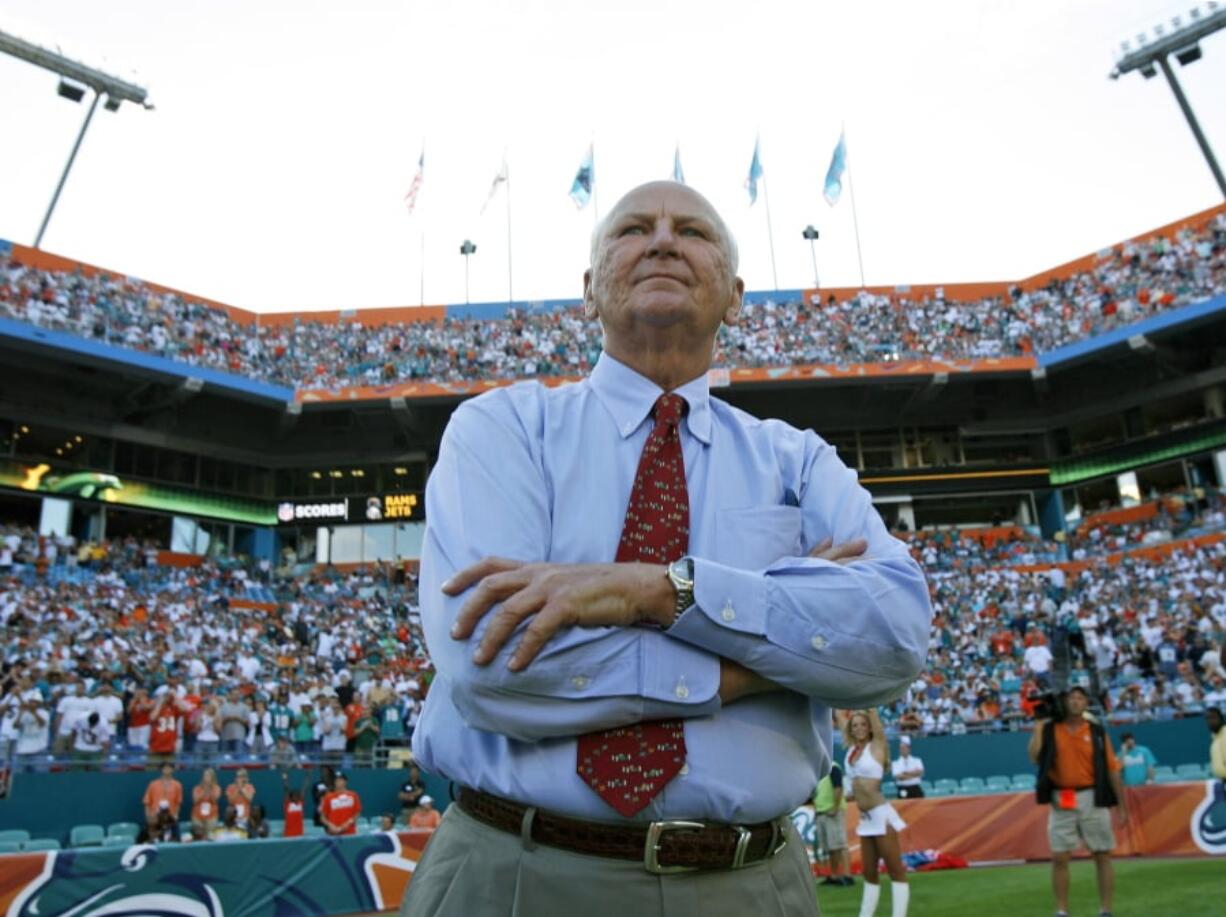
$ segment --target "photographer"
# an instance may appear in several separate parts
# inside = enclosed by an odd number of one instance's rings
[[[1038,717],[1028,747],[1029,756],[1038,766],[1036,800],[1051,807],[1048,824],[1049,841],[1052,852],[1052,885],[1057,907],[1057,917],[1067,917],[1070,856],[1082,841],[1095,860],[1101,917],[1111,917],[1114,877],[1110,854],[1115,845],[1110,808],[1118,807],[1122,827],[1127,824],[1128,815],[1118,761],[1103,725],[1084,716],[1090,699],[1084,688],[1073,686],[1059,697],[1064,702],[1053,704],[1053,718]]]

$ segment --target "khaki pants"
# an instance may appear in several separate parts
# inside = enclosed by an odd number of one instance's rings
[[[518,837],[480,823],[452,804],[430,840],[409,885],[401,910],[401,917],[620,917],[747,917],[819,917],[815,886],[803,842],[788,819],[788,843],[776,857],[740,870],[713,870],[658,876],[646,872],[641,863],[583,855],[533,843],[526,845]]]

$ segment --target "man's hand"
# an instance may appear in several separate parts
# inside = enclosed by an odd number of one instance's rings
[[[634,563],[584,564],[529,563],[491,556],[459,571],[441,587],[446,595],[457,596],[473,587],[451,630],[452,639],[466,640],[495,604],[501,603],[472,657],[479,666],[491,662],[525,619],[532,618],[507,664],[511,671],[520,671],[530,663],[554,634],[566,627],[631,626],[645,622],[667,626],[673,621],[675,596],[664,565]],[[836,546],[829,537],[814,547],[808,556],[840,564],[848,564],[864,556],[868,542],[861,537]]]
[[[720,680],[718,694],[722,705],[726,705],[745,697],[761,693],[786,690],[778,684],[739,664],[720,657]]]
[[[472,657],[477,665],[487,665],[507,642],[521,622],[531,619],[507,665],[513,671],[521,670],[533,660],[553,634],[565,627],[631,626],[644,621],[666,624],[672,621],[674,594],[663,565],[632,563],[588,564],[531,564],[491,556],[459,572],[442,586],[445,593],[454,597],[475,586],[451,629],[453,639],[465,640],[494,605],[501,602]]]

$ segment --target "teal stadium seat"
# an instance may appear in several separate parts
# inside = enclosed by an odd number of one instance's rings
[[[1176,767],[1175,772],[1178,777],[1185,780],[1200,780],[1206,777],[1204,765],[1197,763],[1186,763]]]
[[[932,782],[923,778],[921,781],[921,787],[925,795],[929,796],[933,794],[934,786]]]
[[[107,837],[122,837],[134,839],[139,835],[140,829],[139,824],[132,822],[119,822],[108,825],[107,832]]]
[[[0,841],[0,854],[11,853],[15,853],[21,850],[21,841]]]
[[[939,795],[944,796],[957,794],[959,791],[959,786],[956,780],[946,778],[937,780],[934,785],[934,795]]]
[[[320,825],[309,824],[304,826],[304,836],[313,837],[325,836],[327,831]]]
[[[897,797],[897,786],[892,782],[883,782],[881,789],[883,794],[888,799]]]
[[[1019,774],[1014,774],[1011,779],[1011,789],[1015,791],[1026,791],[1033,790],[1037,784],[1036,776],[1031,773],[1023,773]]]
[[[102,847],[125,847],[133,845],[135,841],[135,836],[129,836],[121,834],[119,835],[108,835],[102,839]]]
[[[1012,788],[1011,779],[1006,775],[992,775],[986,778],[986,788],[988,792],[1009,792]]]
[[[7,829],[5,830],[0,830],[0,842],[14,842],[21,843],[30,840],[30,834],[28,830],[22,829]]]
[[[1174,771],[1172,767],[1168,765],[1158,765],[1154,767],[1155,782],[1162,782],[1162,778],[1174,776]]]
[[[982,778],[973,776],[962,778],[959,784],[959,792],[962,794],[981,794],[987,791],[986,784]]]
[[[105,838],[105,832],[101,825],[75,825],[70,832],[70,847],[100,846]]]
[[[22,850],[27,852],[42,851],[57,851],[61,849],[61,845],[59,841],[55,839],[45,838],[36,838],[24,842],[22,846]]]
[[[269,827],[269,837],[282,837],[284,830],[284,820],[280,819],[270,819],[267,823]]]

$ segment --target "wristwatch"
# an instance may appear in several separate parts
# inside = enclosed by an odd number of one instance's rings
[[[694,603],[694,562],[692,557],[685,556],[667,565],[667,576],[675,591],[674,615],[671,623],[675,623],[677,618]]]

